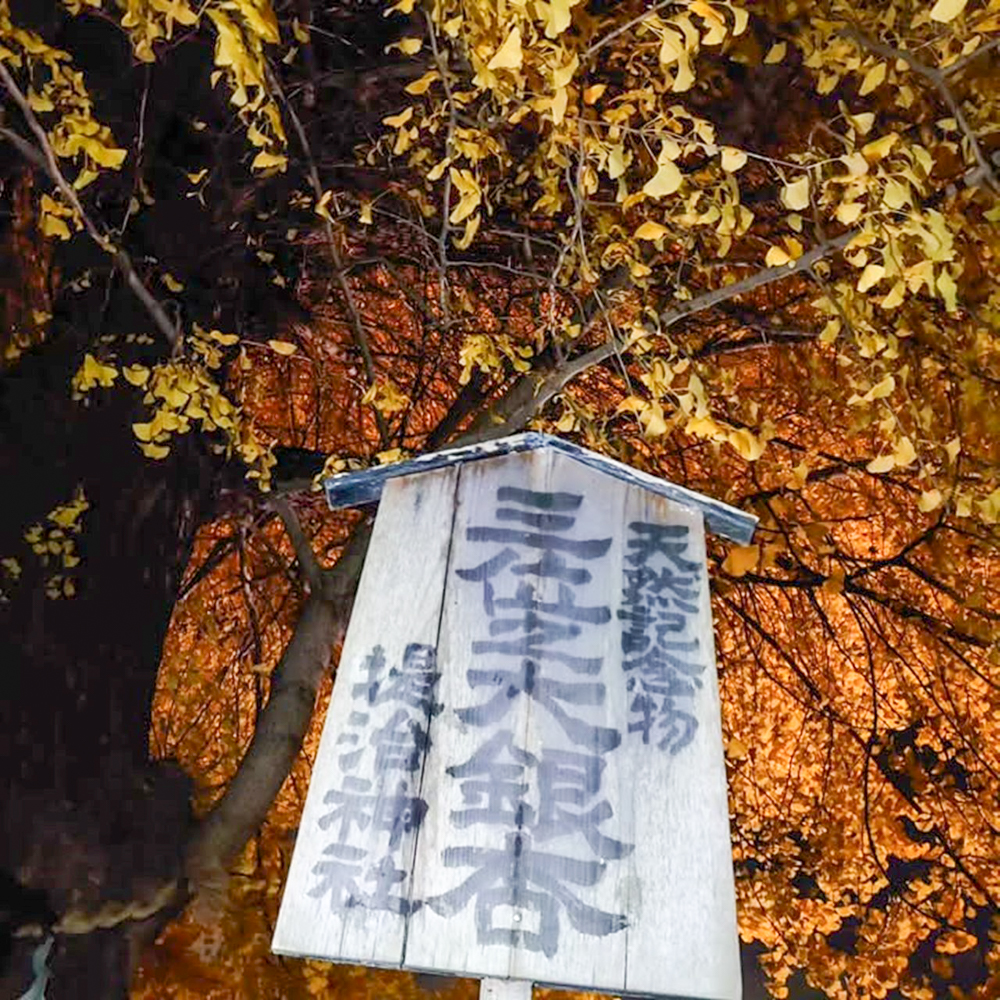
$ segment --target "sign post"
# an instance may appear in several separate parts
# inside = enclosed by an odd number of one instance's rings
[[[556,439],[533,433],[328,480],[331,505],[381,501],[314,769],[274,937],[275,952],[481,978],[484,999],[527,1000],[533,982],[581,989],[719,1000],[740,1000],[741,988],[725,775],[703,525],[744,543],[752,535],[755,518]]]

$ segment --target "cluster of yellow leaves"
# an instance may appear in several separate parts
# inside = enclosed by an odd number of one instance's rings
[[[232,90],[231,100],[247,127],[247,138],[258,151],[251,164],[252,169],[272,172],[285,170],[287,162],[285,151],[287,141],[278,107],[268,85],[265,45],[278,43],[280,39],[277,21],[269,0],[223,0],[207,7],[206,12],[217,32],[215,63],[220,68],[214,80],[224,73]]]
[[[397,413],[403,412],[410,406],[410,399],[390,380],[379,380],[372,384],[362,397],[362,402],[372,406],[385,417],[389,417]]]
[[[269,490],[271,473],[275,460],[271,446],[262,442],[252,423],[238,406],[226,396],[213,373],[223,367],[224,349],[238,344],[236,335],[204,330],[196,324],[185,340],[186,353],[148,367],[139,363],[117,368],[115,364],[100,361],[88,352],[72,380],[75,399],[97,387],[110,388],[120,374],[131,385],[145,390],[142,402],[152,408],[150,419],[131,425],[142,453],[153,460],[164,459],[170,452],[170,439],[196,428],[206,433],[221,432],[223,442],[211,445],[218,452],[238,456],[248,468],[247,478],[257,480],[261,490]],[[245,353],[241,351],[238,362],[243,366],[250,365]]]
[[[323,480],[340,473],[356,471],[364,467],[363,463],[354,458],[347,458],[333,454],[327,457],[322,468],[313,479],[312,486],[313,490],[318,491],[323,489]]]
[[[33,524],[24,532],[24,539],[39,558],[43,566],[58,565],[62,571],[70,570],[79,565],[80,561],[74,537],[82,532],[82,516],[90,507],[83,488],[78,486],[71,500],[54,508],[47,514],[45,522]],[[73,576],[63,571],[48,576],[45,582],[45,593],[50,599],[69,598],[76,594],[76,582]],[[20,574],[20,569],[15,560],[5,560],[4,564],[9,574],[16,579]]]
[[[72,186],[79,189],[92,182],[102,169],[119,169],[126,158],[126,151],[116,146],[110,129],[95,119],[92,102],[81,73],[73,68],[70,54],[50,45],[34,32],[21,28],[12,21],[8,0],[0,0],[0,58],[11,71],[19,71],[32,85],[26,89],[29,104],[42,123],[48,127],[48,137],[55,155],[80,164]],[[68,238],[69,232],[64,219],[71,214],[70,209],[49,199],[49,207],[43,210],[42,225],[45,233]]]
[[[522,372],[530,370],[529,358],[534,354],[532,348],[526,345],[513,343],[509,337],[505,335],[472,334],[465,337],[460,352],[460,358],[463,368],[459,380],[461,385],[469,383],[473,370],[477,369],[484,373],[497,372],[503,369],[505,357],[515,371]]]
[[[606,185],[623,214],[645,203],[676,223],[672,229],[655,220],[656,231],[621,219],[600,226],[584,251],[567,231],[566,275],[593,282],[600,271],[626,261],[637,279],[650,273],[638,241],[651,240],[690,228],[693,220],[711,225],[723,242],[748,226],[751,216],[739,206],[739,193],[729,176],[747,161],[743,151],[717,148],[713,126],[674,99],[694,86],[697,55],[705,47],[715,48],[746,31],[747,13],[737,5],[697,0],[674,14],[655,8],[633,19],[628,71],[649,81],[643,88],[616,93],[602,80],[601,59],[591,52],[603,47],[602,31],[615,21],[590,15],[585,6],[568,0],[502,6],[464,0],[433,5],[439,65],[406,88],[409,94],[426,98],[384,121],[397,131],[386,151],[397,157],[409,152],[408,163],[423,174],[426,192],[450,192],[449,223],[467,223],[456,247],[468,246],[486,214],[493,212],[496,180],[513,170],[515,182],[497,195],[524,213],[553,217],[576,211],[573,187],[588,197]],[[472,70],[468,88],[449,85],[441,74],[455,75],[449,61],[460,55],[468,59]],[[712,157],[716,169],[694,176],[684,173],[677,162],[689,154]],[[530,132],[536,137],[529,152],[515,158],[508,149],[511,136]],[[654,205],[684,189],[685,202]],[[486,119],[495,124],[477,127],[470,122]],[[406,2],[393,8],[406,12],[413,6]]]
[[[155,43],[173,39],[176,26],[197,30],[204,20],[211,23],[216,33],[215,60],[218,69],[212,81],[225,77],[240,118],[247,125],[247,137],[257,152],[250,167],[263,172],[286,169],[286,138],[280,113],[267,81],[266,46],[280,43],[278,23],[269,0],[218,0],[193,6],[188,0],[62,0],[73,15],[113,7],[119,14],[122,28],[129,34],[136,58],[147,63],[155,60]],[[82,154],[83,164],[73,184],[79,189],[95,179],[102,168],[119,169],[127,152],[115,146],[110,130],[93,119],[92,106],[81,73],[72,69],[69,54],[47,45],[40,37],[11,23],[8,0],[0,0],[0,59],[27,70],[44,67],[41,89],[29,91],[29,101],[36,114],[59,113],[60,119],[49,133],[53,148],[60,157],[71,158]]]
[[[639,378],[649,392],[649,398],[630,394],[617,407],[617,413],[628,412],[636,415],[644,436],[651,439],[659,438],[675,430],[719,445],[728,444],[747,461],[754,461],[762,455],[767,441],[774,433],[774,427],[767,421],[757,435],[746,427],[739,427],[710,414],[710,401],[705,385],[687,357],[668,360],[662,357],[652,357],[646,370]],[[683,377],[680,383],[674,381],[679,375]]]
[[[119,374],[118,369],[100,361],[87,351],[80,367],[74,375],[71,381],[74,399],[82,399],[85,394],[95,387],[109,388],[113,385]]]
[[[963,127],[990,131],[998,104],[991,98],[966,109],[964,125],[950,115],[917,130],[897,123],[939,96],[930,80],[903,59],[888,59],[867,44],[902,46],[939,75],[974,53],[1000,31],[997,3],[835,3],[789,30],[761,58],[770,66],[799,57],[824,96],[849,80],[852,97],[807,145],[776,160],[717,142],[715,127],[691,100],[703,58],[743,58],[747,13],[736,4],[699,2],[663,8],[623,5],[599,15],[570,0],[508,4],[442,0],[430,8],[435,58],[430,69],[406,89],[414,101],[384,120],[392,131],[372,153],[402,160],[423,182],[409,192],[425,216],[437,212],[459,250],[469,245],[499,206],[528,230],[547,231],[560,242],[558,283],[585,295],[611,270],[626,266],[650,313],[663,313],[693,293],[679,281],[665,281],[660,267],[676,259],[722,262],[737,241],[764,243],[761,260],[766,267],[795,267],[818,232],[856,230],[843,255],[857,274],[835,280],[816,306],[829,317],[820,342],[836,346],[843,384],[859,397],[858,426],[878,419],[886,444],[868,464],[872,475],[917,468],[923,477],[919,506],[926,512],[954,497],[958,509],[994,518],[995,476],[974,494],[951,493],[942,479],[955,459],[920,453],[934,415],[927,407],[901,414],[890,411],[907,392],[905,370],[891,399],[865,398],[868,390],[898,367],[902,339],[923,334],[915,317],[925,296],[933,296],[952,317],[960,315],[965,261],[983,256],[982,235],[967,231],[964,206],[936,203],[942,160],[975,165]],[[659,399],[633,396],[623,404],[651,438],[677,427],[714,441],[729,441],[745,458],[760,454],[770,430],[733,428],[715,412],[673,412]],[[742,201],[740,175],[753,155],[774,178],[784,216],[777,222],[759,219]],[[400,52],[427,59],[427,42],[413,37],[399,44]],[[470,359],[490,352],[472,341],[462,354],[467,379]],[[1000,207],[983,212],[986,222],[1000,221]],[[392,9],[411,14],[414,0],[404,0]],[[813,271],[821,278],[831,272],[824,262]],[[759,221],[768,228],[762,240],[754,235]],[[970,383],[970,400],[986,383]]]

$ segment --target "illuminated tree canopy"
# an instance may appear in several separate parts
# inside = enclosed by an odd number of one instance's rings
[[[532,428],[559,435],[759,515],[755,543],[710,550],[741,933],[779,998],[808,985],[833,998],[995,996],[1000,992],[1000,284],[1000,4],[995,0],[766,0],[396,0],[0,0],[0,648],[2,703],[4,928],[15,933],[4,985],[17,996],[45,926],[55,928],[51,998],[93,981],[105,996],[311,996],[334,989],[375,996],[425,989],[410,979],[270,957],[269,936],[374,512],[330,513],[314,485],[319,476]]]

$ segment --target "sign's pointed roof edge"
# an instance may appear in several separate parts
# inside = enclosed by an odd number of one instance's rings
[[[424,454],[403,462],[337,474],[322,481],[330,509],[354,507],[378,501],[384,482],[391,478],[417,474],[468,462],[522,452],[549,448],[614,478],[664,496],[676,503],[702,511],[708,530],[744,546],[751,541],[758,521],[757,517],[717,500],[651,475],[562,439],[539,432],[526,432],[481,443]]]

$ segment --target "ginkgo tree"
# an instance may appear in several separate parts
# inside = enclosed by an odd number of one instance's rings
[[[260,0],[77,0],[30,12],[0,0],[1,139],[7,206],[4,326],[4,481],[20,484],[0,538],[9,684],[3,751],[22,768],[7,801],[35,819],[11,840],[8,865],[23,887],[43,889],[58,936],[65,984],[101,946],[95,928],[113,927],[119,992],[128,987],[127,942],[150,936],[193,896],[231,899],[222,938],[189,913],[165,946],[197,951],[193,989],[211,995],[213,962],[252,990],[325,990],[333,974],[318,965],[285,971],[263,957],[319,715],[313,708],[347,619],[371,521],[330,515],[309,489],[315,475],[538,426],[748,509],[762,518],[755,544],[712,552],[742,936],[755,944],[776,997],[800,976],[832,997],[994,995],[999,988],[997,522],[1000,517],[1000,302],[996,279],[1000,209],[1000,5],[994,0],[780,3],[445,0],[325,4]],[[199,821],[188,829],[176,776],[147,776],[146,734],[157,754],[177,758],[195,780]],[[153,965],[138,987],[163,996],[172,964]],[[57,877],[50,852],[75,844],[80,867]],[[87,803],[90,829],[62,802]]]

